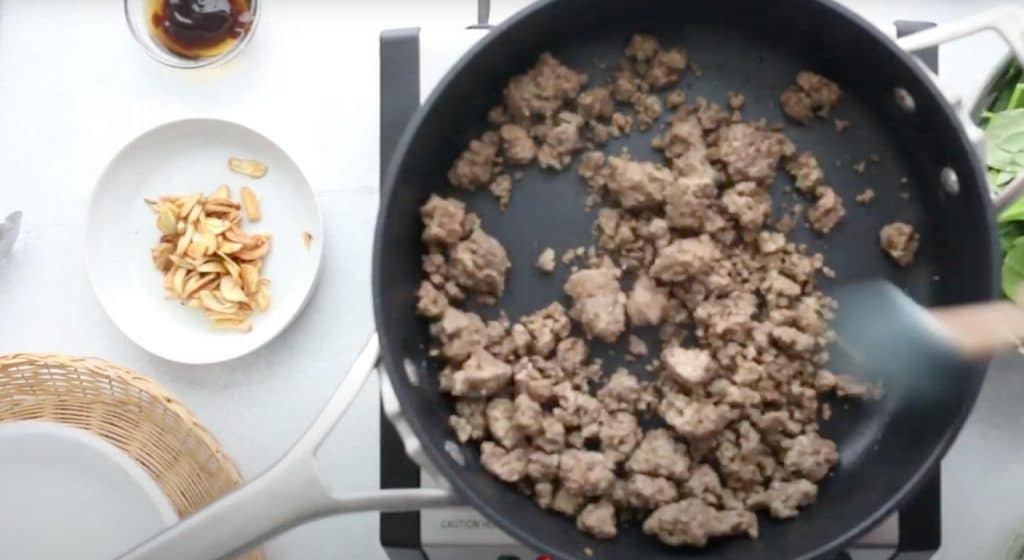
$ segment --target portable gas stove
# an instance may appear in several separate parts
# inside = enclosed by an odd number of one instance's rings
[[[447,71],[468,48],[488,32],[488,1],[481,0],[478,23],[467,28],[450,30],[423,30],[416,28],[384,31],[381,36],[380,62],[381,74],[380,91],[381,171],[382,179],[398,140],[412,115]],[[527,560],[547,558],[542,551],[532,551],[516,542],[470,507],[380,514],[380,540],[389,557],[393,560]],[[837,560],[923,560],[931,557],[941,544],[941,494],[940,476],[938,472],[899,511],[865,534],[848,549],[833,556]],[[430,473],[422,469],[407,456],[401,439],[382,411],[380,483],[383,488],[436,487]],[[934,25],[926,22],[897,21],[893,24],[878,26],[893,36],[901,36]],[[934,70],[938,69],[938,51],[933,49],[921,54],[922,61]]]

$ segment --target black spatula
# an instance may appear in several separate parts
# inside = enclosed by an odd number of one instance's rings
[[[887,391],[894,388],[926,387],[957,371],[967,362],[987,359],[997,353],[1019,346],[1024,338],[1024,310],[1007,301],[988,302],[931,309],[922,308],[894,285],[883,281],[869,281],[842,286],[835,294],[839,306],[833,326],[837,337],[833,346],[831,367],[839,373],[850,373],[868,380],[880,382]]]

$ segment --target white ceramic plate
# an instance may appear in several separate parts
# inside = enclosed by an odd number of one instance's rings
[[[216,119],[190,119],[163,124],[134,139],[117,154],[100,177],[90,202],[87,237],[87,265],[93,288],[108,315],[127,336],[147,350],[166,359],[191,364],[214,363],[236,358],[259,348],[283,331],[302,309],[312,292],[320,269],[323,249],[322,216],[312,189],[292,159],[269,139],[244,126]],[[262,219],[253,225],[244,221],[246,231],[270,233],[273,246],[264,264],[263,276],[270,279],[271,306],[266,313],[252,313],[252,332],[244,333],[214,329],[202,312],[164,298],[161,273],[153,266],[149,251],[159,238],[154,215],[143,200],[164,195],[212,191],[220,184],[229,184],[237,201],[240,186],[249,185],[261,200]],[[265,177],[255,180],[229,171],[227,160],[232,156],[255,159],[268,164],[269,170]],[[306,249],[302,232],[313,234],[312,245]]]
[[[0,535],[0,557],[14,559],[52,560],[73,558],[84,560],[109,560],[178,520],[173,507],[157,485],[138,464],[117,448],[91,433],[59,424],[39,422],[17,422],[0,425]]]

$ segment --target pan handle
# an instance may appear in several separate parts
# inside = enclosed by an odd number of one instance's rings
[[[987,30],[996,31],[1012,49],[1018,60],[1024,62],[1024,9],[1014,5],[1004,4],[961,19],[946,23],[899,38],[898,42],[903,49],[912,52],[936,46]]]
[[[1009,46],[1020,64],[1024,66],[1024,8],[1006,3],[961,19],[949,22],[905,36],[897,40],[898,46],[909,52],[913,52],[936,46],[984,31],[996,31]],[[955,97],[952,102],[957,110],[961,123],[970,139],[980,153],[984,154],[984,134],[974,121],[971,114],[977,101],[967,104]],[[1024,176],[1020,176],[1006,188],[997,193],[993,193],[993,206],[997,213],[1006,208],[1024,193]],[[979,92],[977,98],[985,92]]]
[[[241,553],[253,546],[299,524],[332,514],[366,511],[402,511],[451,505],[458,501],[450,491],[442,489],[398,489],[334,496],[319,475],[315,454],[343,415],[375,368],[379,355],[379,342],[375,333],[356,358],[342,382],[308,430],[290,450],[266,472],[121,556],[121,560],[198,560],[227,558]]]

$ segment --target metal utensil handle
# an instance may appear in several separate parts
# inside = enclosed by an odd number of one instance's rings
[[[1010,4],[1005,4],[956,20],[939,25],[901,38],[898,43],[906,50],[913,51],[936,46],[983,31],[990,30],[997,31],[1010,47],[1020,62],[1024,60],[1024,8]]]
[[[984,31],[996,31],[1008,45],[1020,64],[1024,65],[1024,8],[1006,3],[967,17],[949,22],[902,37],[897,42],[905,51],[912,52],[933,47]],[[984,134],[971,117],[971,112],[976,102],[964,103],[959,96],[946,96],[954,102],[962,125],[979,152],[984,158]],[[993,207],[997,213],[1004,209],[1024,193],[1024,176],[1017,178],[1009,187],[993,194]]]
[[[481,27],[490,27],[490,0],[477,0],[477,22],[476,26]]]
[[[292,448],[275,464],[263,474],[121,556],[122,560],[197,560],[227,558],[236,555],[265,540],[305,522],[332,514],[365,511],[398,511],[450,505],[456,501],[450,491],[438,489],[403,489],[375,491],[336,497],[332,495],[318,473],[315,454],[364,385],[379,358],[379,342],[375,333],[356,358],[345,377],[313,424]]]
[[[0,223],[0,261],[3,261],[10,253],[19,234],[22,217],[22,211],[15,211],[6,217],[4,221]]]

